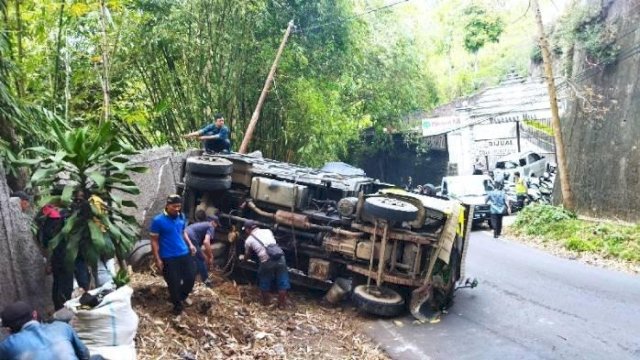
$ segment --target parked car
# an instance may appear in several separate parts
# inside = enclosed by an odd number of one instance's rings
[[[398,315],[408,307],[414,316],[424,321],[419,309],[425,303],[439,311],[450,304],[456,287],[464,282],[463,264],[468,243],[472,209],[457,201],[411,193],[367,177],[360,171],[336,172],[308,168],[254,156],[233,153],[221,155],[196,155],[188,157],[183,167],[184,191],[184,212],[191,221],[197,208],[217,213],[223,224],[216,232],[214,242],[222,247],[215,255],[223,266],[233,264],[228,268],[256,271],[257,263],[237,260],[243,252],[240,229],[243,222],[250,219],[273,231],[280,247],[284,250],[292,283],[306,287],[327,290],[340,278],[351,278],[354,286],[351,295],[354,304],[363,311],[382,316]],[[143,254],[137,251],[136,261],[144,263]]]
[[[488,175],[472,175],[468,176],[450,176],[442,178],[441,189],[441,195],[457,200],[466,205],[474,208],[472,221],[474,226],[478,226],[485,222],[489,223],[490,219],[490,206],[485,202],[488,191],[493,190],[493,181]]]
[[[495,180],[511,180],[514,172],[519,172],[522,177],[529,177],[532,173],[536,176],[541,176],[546,171],[548,171],[548,159],[538,153],[530,151],[525,151],[506,156],[498,160],[495,165],[493,172]]]

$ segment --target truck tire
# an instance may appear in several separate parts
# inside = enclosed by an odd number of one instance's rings
[[[127,263],[130,265],[135,272],[144,272],[153,271],[154,260],[150,240],[140,240],[136,242],[127,259]]]
[[[356,308],[364,312],[380,316],[389,317],[400,315],[404,310],[405,302],[401,295],[395,291],[385,287],[359,285],[353,289],[352,298]]]
[[[231,176],[204,176],[193,174],[187,174],[185,179],[185,183],[187,187],[202,191],[207,191],[226,190],[231,187],[232,180]]]
[[[377,218],[393,221],[403,222],[404,221],[412,221],[416,219],[419,211],[417,207],[407,202],[393,198],[383,197],[370,197],[365,200],[363,211],[367,214]]]
[[[187,176],[190,174],[215,175],[230,175],[233,169],[233,165],[231,161],[223,158],[207,156],[199,156],[195,157],[187,158],[186,163],[186,170]]]

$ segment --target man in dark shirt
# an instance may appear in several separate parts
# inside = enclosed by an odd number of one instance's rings
[[[37,312],[27,303],[19,301],[5,307],[1,313],[2,325],[11,331],[11,335],[5,338],[0,345],[0,359],[12,360],[17,359],[52,360],[64,359],[75,360],[103,359],[98,355],[91,358],[88,348],[84,345],[75,332],[67,323],[56,321],[50,324],[42,324],[37,319]]]
[[[208,125],[197,131],[184,135],[185,138],[193,138],[198,137],[198,139],[204,141],[204,145],[205,151],[218,153],[219,152],[230,152],[230,131],[224,124],[224,118],[221,113],[216,113],[214,117],[215,122]]]
[[[197,271],[200,275],[202,281],[208,288],[213,286],[212,282],[208,279],[208,271],[207,267],[212,265],[213,257],[213,253],[211,245],[215,234],[215,230],[219,223],[219,219],[215,216],[207,217],[203,210],[198,210],[195,217],[198,222],[192,224],[187,227],[184,232],[184,236],[189,239],[196,248],[196,261]],[[204,245],[204,253],[202,248]]]
[[[185,304],[190,305],[191,301],[188,297],[193,288],[195,277],[195,265],[193,257],[196,253],[196,249],[189,239],[183,236],[185,225],[185,218],[181,211],[182,198],[178,195],[171,195],[167,198],[165,210],[154,218],[150,227],[150,233],[152,249],[158,270],[162,272],[167,285],[171,301],[174,306],[173,311],[175,315],[181,314]]]

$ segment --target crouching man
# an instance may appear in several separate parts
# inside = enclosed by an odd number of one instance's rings
[[[289,276],[284,255],[279,256],[277,259],[268,254],[267,247],[277,245],[276,241],[272,232],[268,229],[260,229],[254,221],[249,220],[244,223],[243,230],[246,235],[244,259],[250,259],[253,253],[256,255],[259,261],[258,275],[258,284],[261,292],[262,302],[265,306],[270,304],[270,297],[269,293],[274,282],[278,291],[278,307],[283,310],[287,305],[287,291],[290,287]]]
[[[9,328],[11,334],[0,343],[0,359],[28,359],[51,360],[66,359],[95,360],[104,359],[99,355],[91,356],[88,348],[84,345],[70,325],[66,323],[57,321],[50,324],[43,324],[39,322],[37,312],[27,303],[19,301],[4,308],[1,314],[2,326]]]

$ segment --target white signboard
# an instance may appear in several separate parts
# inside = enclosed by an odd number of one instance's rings
[[[479,140],[475,141],[475,151],[477,155],[482,156],[489,156],[493,155],[502,156],[517,152],[517,138],[502,138],[504,139],[499,139]]]
[[[489,124],[485,124],[475,125],[473,128],[473,132],[474,140],[490,140],[494,139],[515,138],[517,134],[516,129],[517,124],[512,122],[513,123]]]
[[[457,116],[445,116],[447,117],[429,118],[422,119],[422,133],[424,137],[431,136],[440,135],[448,132],[461,126],[462,122],[461,118]]]

